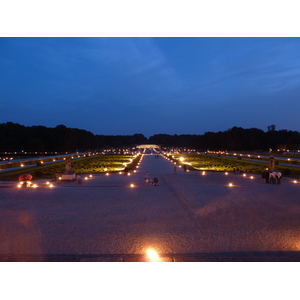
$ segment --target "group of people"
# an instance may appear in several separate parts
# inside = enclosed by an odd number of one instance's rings
[[[237,174],[239,174],[243,172],[243,170],[238,168],[233,168],[233,172]]]
[[[262,182],[265,183],[277,184],[281,184],[282,174],[281,172],[273,170],[274,171],[266,169],[262,174]]]
[[[153,179],[149,178],[149,175],[147,171],[145,175],[145,182],[147,187],[149,184],[153,186],[157,186],[158,182],[158,179],[154,177]]]

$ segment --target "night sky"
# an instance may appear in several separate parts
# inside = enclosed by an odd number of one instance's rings
[[[258,128],[266,131],[268,125],[275,124],[277,130],[284,129],[300,131],[300,38],[262,38],[246,37],[242,38],[192,37],[171,37],[167,38],[135,37],[131,38],[123,37],[87,38],[65,37],[1,37],[0,42],[0,123],[12,122],[27,126],[40,125],[51,127],[63,124],[69,127],[88,130],[95,134],[114,135],[127,135],[141,133],[148,137],[154,134],[203,134],[208,131],[224,131],[235,126],[246,128]]]

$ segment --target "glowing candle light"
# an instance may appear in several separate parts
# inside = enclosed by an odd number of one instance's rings
[[[150,261],[154,262],[159,260],[159,256],[158,256],[157,252],[151,249],[148,249],[147,251],[147,255]]]

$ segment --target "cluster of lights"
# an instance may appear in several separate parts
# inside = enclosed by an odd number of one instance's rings
[[[32,184],[32,182],[30,181],[25,182],[21,181],[17,186],[18,188],[22,188],[26,183],[26,187],[30,187],[35,188],[40,187],[36,184]],[[54,186],[53,184],[48,181],[47,183],[46,181],[46,186],[50,187],[48,188],[53,188]]]

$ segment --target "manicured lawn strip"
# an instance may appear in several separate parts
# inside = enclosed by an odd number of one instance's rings
[[[79,158],[71,162],[72,166],[72,170],[76,173],[89,173],[112,172],[116,172],[124,169],[125,162],[130,168],[134,168],[137,163],[138,158],[131,155],[118,155],[120,154],[105,155],[99,154],[101,155],[97,155]],[[18,176],[22,174],[27,173],[32,174],[34,178],[32,179],[45,178],[54,178],[56,172],[63,172],[64,170],[65,162],[52,162],[51,165],[37,166],[29,167],[25,169],[13,170],[8,170],[0,174],[2,180],[18,180]]]
[[[243,156],[238,155],[226,154],[226,157],[231,157],[236,158],[241,157],[243,160],[243,158],[250,159],[259,160],[267,162],[269,161],[269,158],[265,157],[261,157],[250,155],[250,158],[247,154],[243,154]],[[291,160],[284,159],[280,159],[276,158],[276,162],[281,163],[297,165],[300,165],[300,161],[295,160],[291,159]],[[224,157],[224,154],[221,156]]]
[[[258,162],[244,161],[241,159],[227,157],[223,157],[213,156],[205,154],[173,154],[174,158],[172,159],[179,164],[187,163],[190,170],[202,170],[225,171],[233,171],[234,168],[242,170],[247,173],[260,174],[262,173],[264,169],[268,167],[268,164],[265,162]],[[300,172],[299,168],[288,167],[280,166],[276,165],[276,170],[278,170],[285,176],[296,178],[300,178]],[[184,162],[180,163],[179,157],[184,157]]]
[[[61,160],[64,158],[73,156],[75,155],[61,155],[63,156],[58,156],[55,158],[51,157],[53,158],[42,157],[39,159],[27,160],[16,162],[12,162],[5,164],[1,164],[1,169],[7,169],[15,167],[19,167],[22,165],[26,166],[27,165],[36,164],[40,164],[42,161],[43,163],[50,162],[54,162],[57,160]]]
[[[37,176],[34,174],[44,174],[44,170],[49,169],[50,167],[50,166],[33,166],[25,169],[19,168],[21,169],[15,170],[8,170],[0,173],[0,180],[18,180],[18,176],[22,174],[29,174],[33,175],[33,179],[37,179],[37,177],[42,178],[51,178],[54,176]],[[54,162],[51,166],[52,169],[53,167],[53,170],[62,170],[64,167],[65,162]],[[55,174],[55,173],[56,172],[52,173]],[[37,172],[42,172],[40,173]]]

